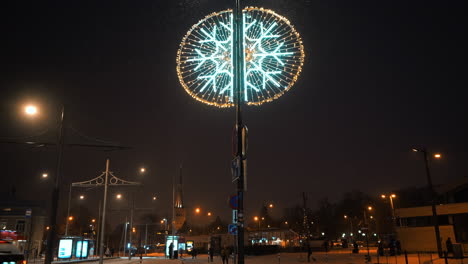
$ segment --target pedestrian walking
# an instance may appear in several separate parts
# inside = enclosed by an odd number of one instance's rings
[[[174,244],[171,242],[169,246],[169,258],[172,259],[173,259],[174,248]]]
[[[306,246],[307,250],[307,262],[310,262],[311,257],[314,260],[312,261],[316,261],[316,260],[312,255],[312,249],[309,243],[307,242]]]
[[[209,255],[209,262],[213,262],[214,249],[210,246],[208,251]]]
[[[229,264],[228,261],[229,263],[230,250],[225,245],[221,251],[221,256],[223,264]]]
[[[453,254],[453,244],[450,237],[448,237],[446,241],[446,248],[448,255],[449,253]]]

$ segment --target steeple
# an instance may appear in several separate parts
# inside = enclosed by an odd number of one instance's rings
[[[184,208],[183,204],[183,200],[182,177],[182,165],[180,165],[179,174],[179,181],[176,186],[175,197],[174,207],[177,208]]]
[[[183,194],[182,173],[182,165],[181,163],[179,170],[179,180],[178,184],[174,183],[174,215],[175,213],[174,221],[174,225],[176,230],[178,230],[182,227],[186,220],[186,211],[183,204]]]

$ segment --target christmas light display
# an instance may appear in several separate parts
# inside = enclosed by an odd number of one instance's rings
[[[244,33],[243,45],[244,49],[243,59],[244,65],[244,75],[242,95],[242,101],[249,105],[257,105],[274,100],[279,97],[292,87],[301,71],[304,58],[304,52],[301,38],[289,21],[285,18],[268,9],[249,7],[243,10],[243,18],[242,29]],[[177,56],[177,73],[180,81],[185,90],[196,99],[207,104],[222,107],[229,107],[234,106],[233,97],[233,44],[232,9],[210,14],[192,27],[182,40]]]

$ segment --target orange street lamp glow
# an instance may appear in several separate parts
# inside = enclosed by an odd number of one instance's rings
[[[391,194],[391,198],[396,198],[396,195],[395,194]]]
[[[47,178],[48,177],[48,173],[43,173],[42,176],[42,178]]]
[[[36,106],[31,105],[28,105],[24,108],[24,112],[28,115],[32,116],[37,114],[38,111]]]
[[[211,216],[212,214],[213,213],[209,212],[208,211],[207,216]]]
[[[196,208],[195,211],[197,214],[200,213],[201,209],[200,211],[200,208]]]
[[[441,154],[437,153],[433,155],[435,156],[434,157],[438,159],[441,158]]]
[[[381,197],[381,198],[385,199],[386,197],[387,196],[382,194]]]
[[[346,215],[344,215],[344,219],[347,219],[349,217]]]
[[[370,211],[374,209],[370,206],[369,205],[367,209]]]
[[[92,219],[91,222],[94,223],[96,222],[96,219]]]
[[[254,221],[258,221],[259,219],[256,215],[254,218]]]
[[[273,204],[269,204],[269,207],[272,208],[275,206]]]
[[[75,218],[73,216],[69,216],[68,219],[70,221],[71,221]]]
[[[117,199],[121,199],[122,197],[122,195],[121,194],[117,194],[116,197]]]
[[[157,197],[155,196],[154,195],[152,199],[153,201],[157,200]]]
[[[80,195],[79,198],[81,200],[82,200],[86,197],[84,195]]]
[[[140,167],[140,172],[143,173],[147,170],[143,167],[141,169]]]

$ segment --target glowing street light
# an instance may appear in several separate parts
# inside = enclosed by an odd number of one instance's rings
[[[213,213],[209,212],[208,211],[207,216],[211,216],[212,214]]]
[[[200,208],[196,208],[195,211],[195,213],[199,214],[201,211],[201,209]]]
[[[140,167],[140,173],[145,173],[146,172],[146,168],[142,167],[141,169]]]
[[[273,208],[274,206],[271,202],[269,205],[269,208]]]
[[[73,216],[69,216],[68,219],[69,221],[73,221],[74,219],[74,217]]]
[[[396,194],[392,194],[388,195],[388,197],[389,199],[392,212],[392,219],[394,226],[396,226],[396,222],[394,221],[396,221],[395,212],[394,206],[393,199],[397,197]],[[386,199],[387,197],[387,195],[383,194],[381,196],[382,199]]]
[[[153,201],[156,201],[157,199],[156,195],[155,197],[154,195],[152,198]]]
[[[42,175],[41,175],[43,179],[48,178],[48,173],[42,173]]]
[[[82,200],[86,197],[84,195],[80,195],[79,198],[81,200]]]
[[[117,199],[121,199],[122,198],[122,194],[117,194],[116,197]]]
[[[91,222],[94,223],[96,222],[96,219],[92,219]]]
[[[30,115],[28,116],[33,116],[37,114],[38,112],[38,110],[36,106],[32,105],[29,105],[25,106],[24,110],[25,114]]]
[[[440,159],[442,157],[441,154],[437,153],[435,155],[434,153],[434,158]]]

